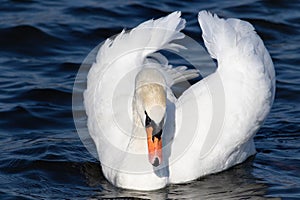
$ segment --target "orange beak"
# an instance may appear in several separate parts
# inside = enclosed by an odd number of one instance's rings
[[[162,139],[158,139],[157,137],[153,137],[153,128],[150,126],[146,128],[147,136],[148,150],[148,154],[149,160],[152,165],[156,167],[160,165],[162,161]]]

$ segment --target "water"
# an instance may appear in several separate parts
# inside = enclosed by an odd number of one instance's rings
[[[174,1],[170,0],[158,1],[119,0],[115,1],[77,0],[72,1],[2,0],[0,8],[0,99],[0,199],[73,199],[124,198],[132,197],[150,199],[191,199],[246,199],[273,198],[293,199],[300,198],[300,87],[300,30],[300,2],[275,0],[262,1],[246,0],[204,1],[200,3],[196,1]],[[104,39],[121,31],[124,27],[129,29],[146,20],[163,16],[175,10],[181,10],[187,22],[185,33],[200,42],[201,38],[196,18],[198,10],[208,9],[222,16],[241,18],[252,23],[268,48],[275,64],[277,76],[277,90],[275,102],[270,114],[255,138],[258,153],[244,163],[224,172],[182,185],[172,185],[159,191],[147,192],[129,191],[115,188],[106,181],[100,171],[100,164],[83,146],[76,132],[72,115],[72,90],[75,77],[81,63],[89,52]]]

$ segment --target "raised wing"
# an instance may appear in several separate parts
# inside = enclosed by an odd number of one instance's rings
[[[256,33],[253,27],[250,23],[237,19],[222,19],[206,11],[200,11],[198,17],[199,23],[202,30],[205,45],[212,58],[216,59],[218,64],[217,71],[191,87],[183,93],[176,104],[176,129],[174,147],[181,146],[183,153],[171,168],[171,182],[175,183],[184,180],[191,180],[210,173],[215,173],[228,168],[243,161],[249,156],[255,153],[255,149],[253,141],[253,137],[265,119],[271,107],[275,92],[275,76],[273,64],[271,58],[262,41]],[[182,177],[180,176],[182,169],[186,172]],[[177,153],[172,152],[174,156]]]
[[[174,12],[169,15],[156,20],[150,20],[145,22],[128,32],[124,30],[118,35],[113,39],[107,39],[100,49],[98,53],[97,60],[97,64],[101,66],[106,65],[110,63],[121,56],[127,55],[133,53],[137,53],[140,58],[136,60],[142,61],[150,54],[156,51],[163,49],[175,49],[179,47],[179,45],[173,44],[172,41],[174,40],[183,38],[184,36],[180,31],[184,28],[185,24],[185,19],[180,18],[181,12]]]
[[[107,39],[99,49],[96,59],[89,72],[87,82],[87,88],[84,94],[84,102],[88,119],[88,123],[89,133],[95,142],[101,161],[105,160],[109,163],[113,163],[111,160],[112,150],[116,147],[124,152],[130,139],[132,124],[132,107],[131,107],[136,75],[143,66],[152,61],[145,59],[151,54],[162,49],[170,49],[175,50],[182,46],[172,43],[173,40],[184,38],[184,34],[179,32],[185,27],[185,20],[180,18],[181,12],[174,12],[167,16],[156,20],[146,21],[130,31],[123,31],[113,39]],[[175,77],[170,79],[169,83],[172,84],[178,81],[176,75],[168,77]],[[172,70],[166,67],[160,67],[167,73]],[[151,56],[158,59],[158,54]],[[160,56],[160,63],[164,56]],[[119,155],[116,151],[114,155]]]

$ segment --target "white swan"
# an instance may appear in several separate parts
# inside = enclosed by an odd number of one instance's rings
[[[84,94],[84,101],[88,119],[88,126],[89,132],[96,145],[104,176],[114,185],[123,188],[141,190],[153,190],[161,188],[171,183],[180,183],[190,181],[208,174],[219,172],[239,163],[255,153],[253,138],[266,117],[273,102],[275,91],[275,73],[271,58],[262,41],[255,32],[253,26],[247,22],[237,19],[222,19],[205,11],[200,11],[198,17],[199,23],[203,32],[203,37],[206,47],[212,58],[216,59],[218,63],[218,69],[213,73],[192,86],[188,89],[177,99],[170,88],[176,83],[198,76],[198,72],[194,70],[189,70],[185,67],[172,68],[165,57],[156,51],[163,49],[171,49],[175,50],[183,47],[172,42],[185,36],[180,31],[185,27],[185,20],[180,18],[181,12],[175,12],[165,17],[155,20],[146,21],[129,32],[122,31],[114,40],[107,39],[100,49],[88,75],[87,89]]]

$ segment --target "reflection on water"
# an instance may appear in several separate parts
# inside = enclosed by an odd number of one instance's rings
[[[169,185],[168,187],[155,191],[148,192],[127,190],[116,188],[106,181],[101,173],[101,168],[99,163],[87,163],[83,168],[83,172],[86,176],[87,182],[91,187],[100,188],[99,192],[96,192],[95,197],[98,198],[128,198],[132,197],[146,199],[259,199],[267,193],[267,185],[259,182],[252,174],[252,166],[254,157],[250,157],[246,162],[224,172],[204,177],[198,180],[183,184]]]

